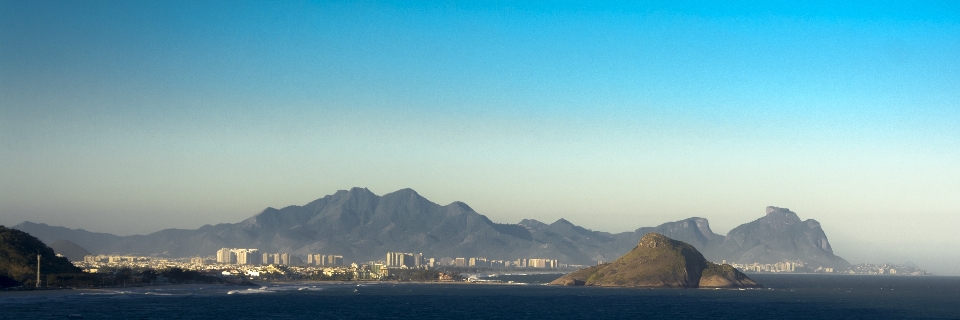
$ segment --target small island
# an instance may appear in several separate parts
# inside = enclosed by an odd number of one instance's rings
[[[731,266],[727,265],[719,265],[708,261],[692,245],[666,237],[658,233],[649,233],[643,236],[635,248],[615,261],[575,271],[552,281],[551,285],[584,286],[634,287],[666,288],[758,288],[762,286]]]

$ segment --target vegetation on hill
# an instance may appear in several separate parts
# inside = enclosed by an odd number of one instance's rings
[[[52,275],[72,275],[81,274],[82,270],[74,266],[65,258],[56,256],[53,250],[38,239],[23,231],[0,226],[0,286],[4,287],[22,285],[30,287],[36,285],[37,255],[39,254],[41,258],[40,268],[41,276]]]
[[[666,237],[657,233],[649,233],[643,236],[635,248],[620,258],[612,262],[576,271],[551,282],[551,284],[568,285],[639,287],[696,288],[701,286],[708,287],[755,287],[760,286],[729,265],[720,266],[707,261],[692,245]]]

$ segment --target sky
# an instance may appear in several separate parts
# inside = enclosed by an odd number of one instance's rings
[[[763,216],[766,205],[790,208],[802,218],[820,221],[836,253],[854,263],[912,262],[940,274],[960,275],[960,254],[960,241],[960,41],[960,3],[955,1],[781,2],[696,2],[428,1],[0,1],[0,224],[11,226],[26,221],[125,235],[240,221],[268,207],[298,206],[342,189],[365,187],[380,195],[409,187],[439,205],[461,200],[497,223],[515,223],[526,217],[548,222],[561,218],[593,230],[620,232],[696,216],[708,219],[719,234]]]

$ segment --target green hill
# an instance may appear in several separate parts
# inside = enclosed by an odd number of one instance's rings
[[[40,272],[44,278],[52,274],[81,274],[82,270],[74,266],[65,258],[57,257],[51,248],[38,239],[23,231],[0,226],[0,286],[9,286],[21,284],[30,287],[35,286],[37,265],[37,253],[41,256]]]
[[[692,245],[666,237],[657,233],[649,233],[643,236],[635,248],[613,262],[579,270],[555,280],[550,284],[563,285],[610,286],[623,287],[656,287],[679,288],[718,287],[760,287],[760,285],[729,265],[718,265],[708,261]]]

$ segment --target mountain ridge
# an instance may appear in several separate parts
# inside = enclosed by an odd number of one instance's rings
[[[145,235],[121,236],[26,222],[14,226],[35,235],[46,242],[68,240],[96,254],[116,253],[169,256],[208,256],[222,247],[257,248],[264,252],[289,252],[299,255],[312,253],[339,254],[356,261],[380,260],[389,251],[420,252],[436,257],[484,257],[508,260],[537,257],[549,257],[573,264],[594,264],[598,261],[610,261],[629,251],[645,233],[654,232],[694,245],[709,261],[744,259],[785,259],[838,267],[847,262],[835,256],[818,222],[811,219],[802,221],[789,209],[769,207],[766,216],[739,226],[725,236],[712,232],[707,219],[696,217],[661,224],[655,227],[640,227],[631,232],[611,233],[584,228],[562,218],[549,224],[526,218],[515,224],[496,223],[459,200],[443,206],[433,203],[409,187],[379,196],[365,188],[352,188],[327,195],[301,206],[293,205],[278,209],[269,207],[240,222],[205,225],[197,229],[166,229]]]

